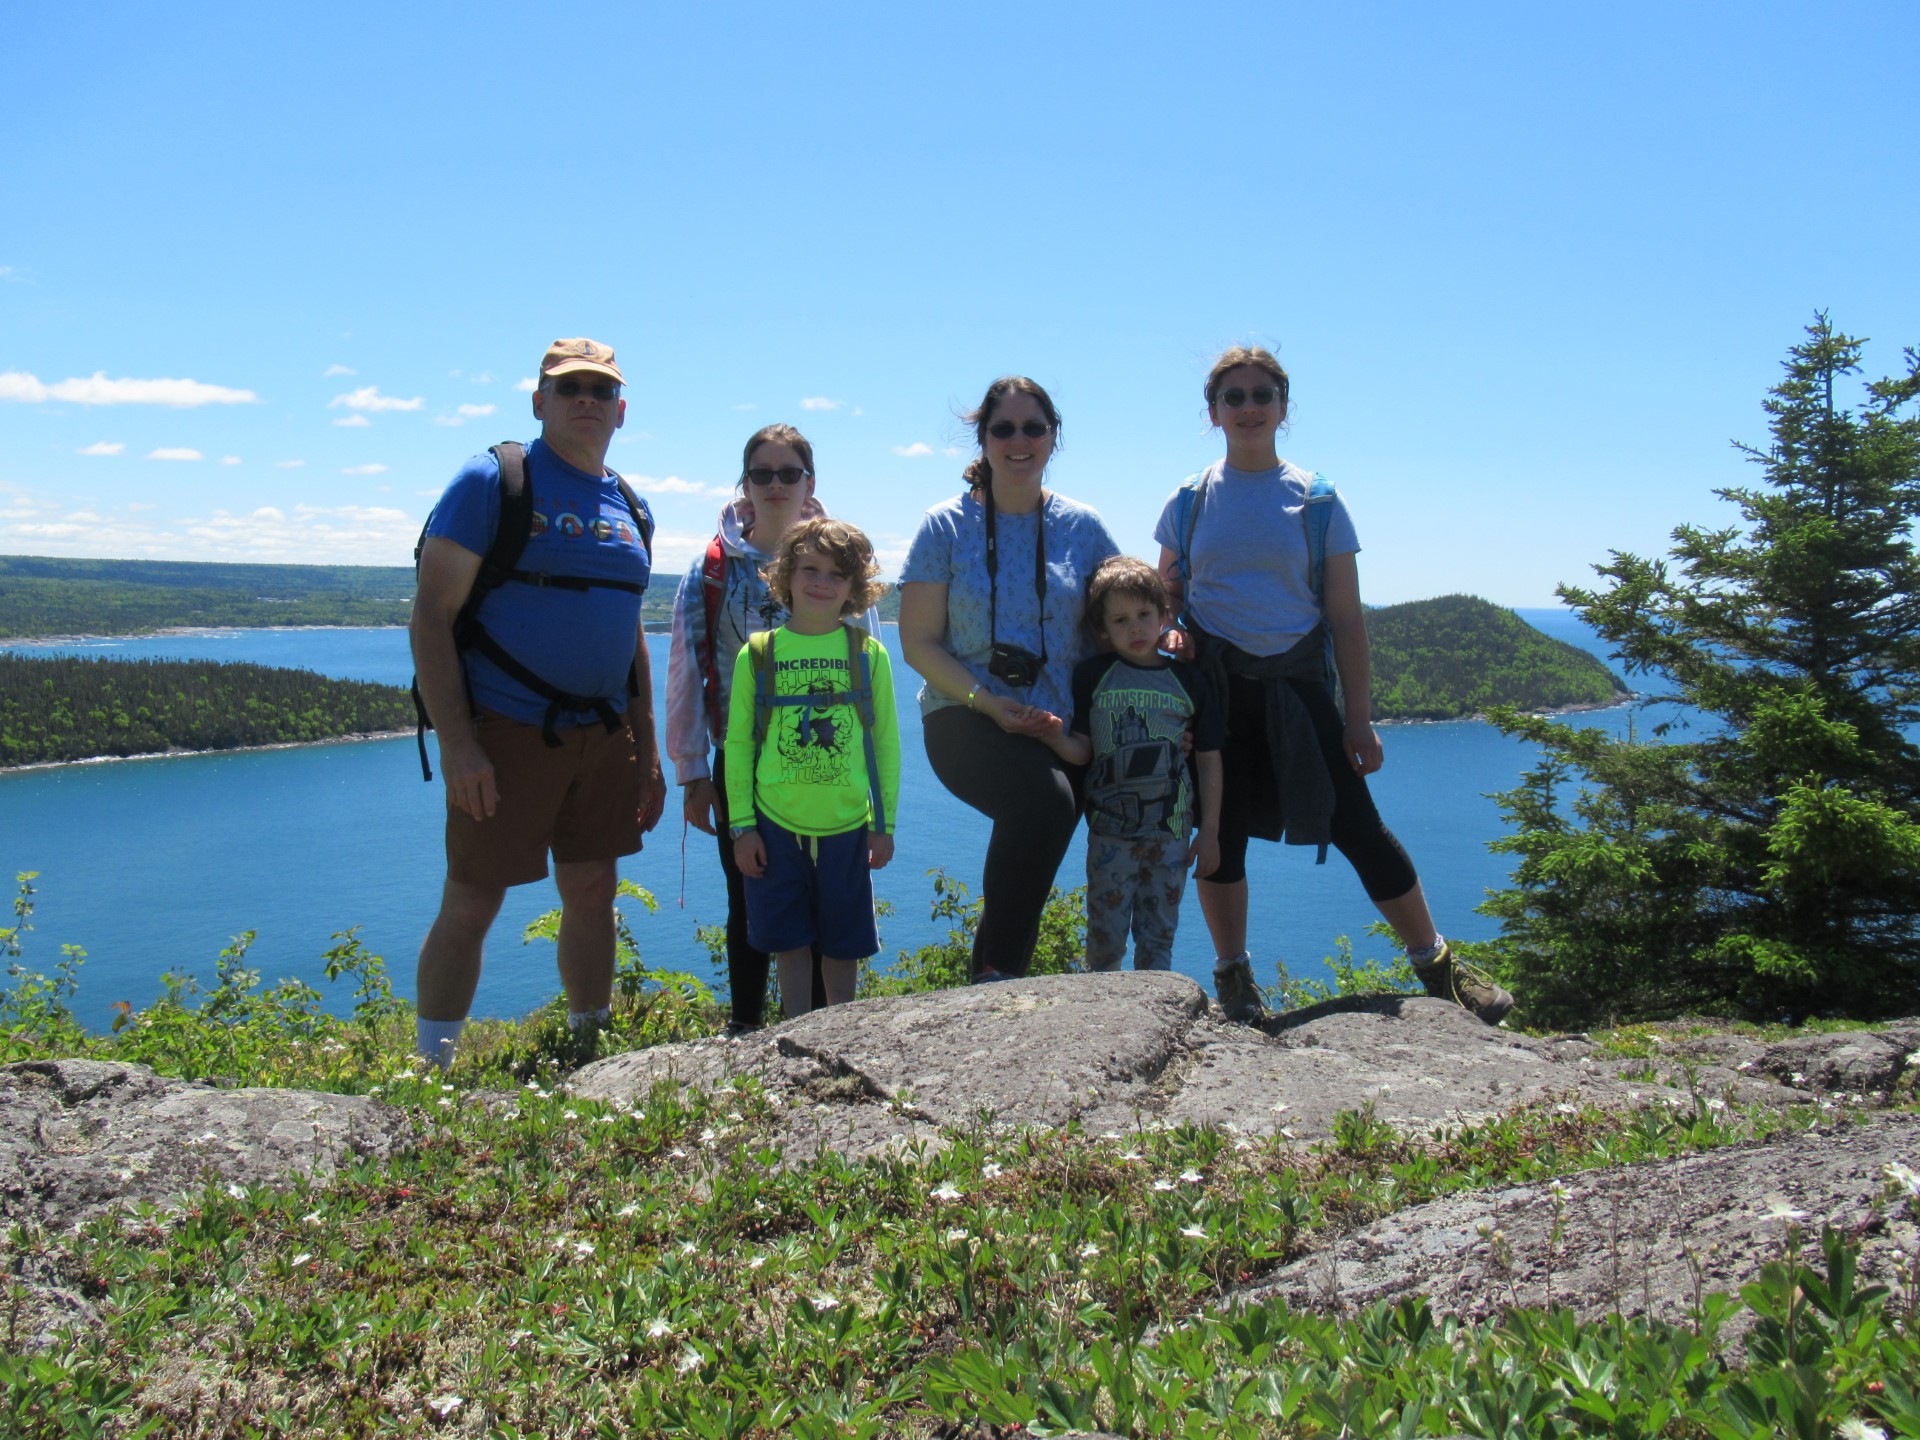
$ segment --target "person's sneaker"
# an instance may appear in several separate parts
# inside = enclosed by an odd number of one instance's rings
[[[761,1029],[761,1025],[732,1019],[725,1028],[724,1034],[727,1039],[741,1039]]]
[[[1449,943],[1443,942],[1439,955],[1429,962],[1412,961],[1413,969],[1429,996],[1457,1003],[1490,1025],[1498,1025],[1515,1005],[1514,996],[1455,955]]]
[[[971,983],[976,985],[1001,982],[1015,978],[990,966],[984,968],[977,974],[972,977]]]
[[[1250,1025],[1267,1013],[1253,973],[1250,957],[1244,952],[1232,960],[1216,965],[1213,973],[1219,1002],[1228,1022]]]

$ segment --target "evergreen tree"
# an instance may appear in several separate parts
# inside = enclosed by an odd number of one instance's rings
[[[1516,830],[1493,847],[1519,857],[1513,885],[1482,907],[1504,923],[1488,957],[1534,1021],[1576,1021],[1716,1009],[1767,1017],[1838,1013],[1867,1016],[1920,1011],[1920,754],[1907,735],[1920,716],[1920,561],[1912,528],[1920,509],[1920,421],[1908,410],[1920,391],[1920,352],[1906,351],[1907,376],[1866,386],[1857,415],[1835,393],[1857,370],[1861,346],[1818,314],[1766,402],[1773,442],[1764,450],[1740,446],[1764,471],[1765,485],[1717,492],[1738,507],[1743,523],[1718,530],[1681,526],[1667,561],[1617,553],[1597,571],[1606,587],[1558,591],[1610,643],[1629,671],[1664,687],[1645,703],[1679,702],[1705,713],[1690,731],[1621,740],[1505,711],[1501,728],[1539,743],[1545,758],[1501,804]]]

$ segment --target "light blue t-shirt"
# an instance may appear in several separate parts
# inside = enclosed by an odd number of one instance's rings
[[[1048,491],[1042,508],[1027,515],[996,514],[998,544],[997,623],[991,634],[984,506],[970,493],[936,504],[925,515],[901,571],[901,583],[932,582],[948,586],[946,648],[962,663],[982,689],[1071,718],[1071,674],[1093,646],[1082,625],[1087,581],[1100,562],[1120,552],[1097,511]],[[1019,690],[988,674],[988,662],[994,638],[1040,655],[1044,636],[1047,661],[1036,684]],[[1035,588],[1035,549],[1044,517],[1046,563],[1044,612]],[[918,696],[923,715],[958,702],[925,685]]]
[[[1186,611],[1202,629],[1260,657],[1287,651],[1322,618],[1311,591],[1305,512],[1312,475],[1283,460],[1277,468],[1249,473],[1221,463],[1206,473],[1192,540]],[[1358,553],[1360,547],[1344,500],[1334,495],[1325,551],[1330,556]],[[1181,545],[1176,526],[1177,490],[1164,507],[1153,538],[1177,553]]]
[[[634,660],[642,595],[600,586],[581,591],[509,582],[490,592],[481,604],[478,621],[506,652],[556,688],[575,695],[608,699],[616,713],[626,710],[628,673]],[[517,568],[530,572],[624,581],[645,588],[650,576],[650,560],[614,478],[590,476],[566,463],[540,439],[526,447],[527,475],[534,509],[529,538]],[[499,464],[490,451],[470,460],[436,504],[425,529],[430,537],[444,537],[483,558],[490,547],[500,515]],[[484,655],[469,649],[462,657],[474,703],[524,723],[541,724],[550,702],[504,673]],[[599,722],[592,712],[562,712],[556,722],[562,727]]]

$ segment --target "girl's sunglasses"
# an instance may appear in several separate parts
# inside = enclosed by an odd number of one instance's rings
[[[752,483],[765,487],[778,483],[789,486],[797,485],[810,473],[800,466],[788,466],[779,468],[757,467],[748,469],[745,473],[746,479]]]
[[[1045,422],[1038,420],[1030,420],[1017,426],[1010,420],[1003,420],[992,423],[988,428],[988,433],[995,438],[1003,440],[1013,437],[1017,431],[1028,438],[1037,439],[1050,433],[1052,427]]]
[[[1277,395],[1277,388],[1270,386],[1255,386],[1250,391],[1237,387],[1229,388],[1220,393],[1219,399],[1227,408],[1237,409],[1250,404],[1257,407],[1263,407],[1273,403]]]

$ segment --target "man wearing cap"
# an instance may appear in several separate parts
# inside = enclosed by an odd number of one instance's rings
[[[531,514],[526,545],[512,578],[484,591],[467,649],[455,642],[455,622],[472,591],[503,514],[501,460],[492,452],[471,459],[442,495],[427,523],[409,632],[420,695],[436,730],[447,799],[447,873],[439,911],[420,953],[417,976],[419,1054],[448,1066],[480,975],[483,942],[509,887],[546,877],[549,857],[562,904],[557,963],[576,1028],[610,1017],[618,857],[634,853],[661,816],[665,790],[654,732],[649,667],[639,609],[650,573],[645,502],[635,511],[605,460],[614,432],[624,423],[623,377],[610,347],[588,339],[562,339],[546,350],[531,405],[542,431],[523,454]]]

